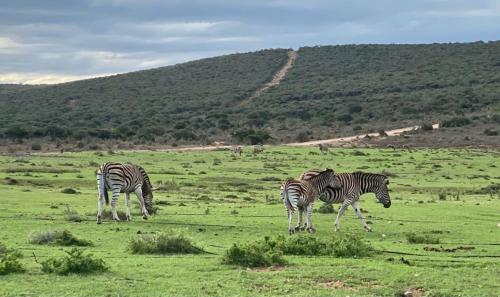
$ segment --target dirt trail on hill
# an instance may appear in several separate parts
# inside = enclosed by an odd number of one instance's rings
[[[271,87],[279,85],[280,83],[286,76],[289,71],[293,66],[293,64],[298,57],[298,53],[296,51],[292,50],[287,53],[288,57],[288,59],[285,65],[276,72],[273,77],[272,80],[266,83],[261,87],[255,91],[253,95],[249,98],[241,102],[240,105],[246,104],[247,103],[253,99],[258,97],[264,92]]]
[[[305,142],[289,143],[285,145],[289,146],[313,146],[321,144],[339,145],[351,143],[360,140],[367,135],[370,137],[381,137],[380,133],[368,133],[366,134],[362,134],[353,136],[336,138],[330,139],[320,140]],[[420,128],[420,126],[412,126],[408,127],[384,131],[389,136],[398,136],[405,132],[412,131]],[[439,124],[433,124],[433,129],[439,129]]]

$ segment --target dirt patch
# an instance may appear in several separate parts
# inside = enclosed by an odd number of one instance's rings
[[[423,292],[421,288],[410,288],[406,290],[399,296],[404,297],[419,297],[423,296]]]
[[[324,287],[328,289],[353,289],[345,285],[345,283],[339,280],[334,280],[336,281],[331,281],[324,283],[323,284]]]

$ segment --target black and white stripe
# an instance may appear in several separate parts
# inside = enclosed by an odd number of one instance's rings
[[[319,198],[322,201],[326,203],[340,203],[342,204],[338,212],[335,224],[335,230],[339,231],[339,221],[345,210],[351,204],[357,216],[366,230],[371,232],[371,228],[366,223],[360,210],[359,203],[359,199],[362,194],[369,193],[374,193],[379,202],[383,204],[385,208],[390,208],[391,202],[387,186],[389,184],[389,180],[386,175],[360,172],[356,172],[352,173],[340,173],[336,175],[341,184],[340,188],[327,187],[324,192]],[[299,180],[308,180],[320,174],[321,171],[317,170],[311,170],[304,173],[299,177]]]
[[[153,189],[149,177],[143,168],[137,165],[109,162],[99,166],[97,173],[97,185],[99,194],[98,205],[97,222],[99,225],[102,221],[102,212],[105,201],[107,206],[109,203],[108,190],[112,190],[112,198],[111,202],[112,214],[112,218],[117,221],[119,220],[116,210],[116,204],[120,193],[125,193],[125,202],[127,209],[127,220],[131,220],[130,207],[130,193],[134,192],[138,198],[143,218],[146,219],[152,211],[153,195],[152,193]]]
[[[304,228],[311,233],[315,231],[315,230],[312,224],[312,216],[313,204],[316,198],[328,187],[334,188],[341,186],[338,180],[335,176],[334,171],[330,169],[318,172],[316,175],[306,180],[301,180],[289,179],[283,183],[281,190],[281,194],[288,216],[288,226],[289,234],[293,233],[297,230],[301,230]],[[295,208],[299,209],[298,223],[296,227],[292,229],[292,221]],[[306,225],[302,227],[302,216],[305,209],[307,212]]]

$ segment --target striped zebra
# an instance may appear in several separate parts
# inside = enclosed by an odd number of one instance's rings
[[[359,199],[362,194],[369,193],[374,193],[379,202],[382,203],[385,208],[389,208],[391,206],[391,202],[387,186],[389,184],[389,180],[386,175],[360,172],[355,172],[353,173],[340,173],[336,175],[340,182],[341,186],[340,188],[327,187],[324,192],[319,198],[322,201],[326,203],[340,203],[342,204],[338,212],[335,223],[335,231],[339,231],[339,221],[345,210],[350,205],[351,205],[366,231],[371,231],[371,229],[366,223],[359,206]],[[320,170],[311,170],[304,173],[299,177],[299,180],[308,180],[322,173]]]
[[[120,192],[125,193],[125,204],[127,208],[126,217],[129,222],[131,219],[130,207],[131,205],[129,196],[131,192],[135,193],[138,199],[142,214],[145,220],[152,211],[153,190],[149,177],[143,168],[137,165],[110,162],[102,164],[98,169],[97,174],[97,184],[99,196],[98,203],[97,223],[100,224],[102,221],[102,211],[105,203],[109,204],[108,190],[112,190],[111,210],[112,208],[112,220],[120,221],[116,211],[116,205]]]
[[[320,172],[314,176],[306,180],[301,180],[289,179],[284,182],[281,188],[281,194],[288,216],[288,230],[290,235],[297,231],[305,229],[310,233],[314,233],[315,229],[312,223],[312,216],[313,204],[316,198],[328,187],[336,188],[340,186],[339,180],[336,177],[332,169],[327,169]],[[295,208],[299,209],[298,222],[296,227],[292,229],[292,221]],[[302,227],[302,217],[304,211],[307,211],[306,225]]]

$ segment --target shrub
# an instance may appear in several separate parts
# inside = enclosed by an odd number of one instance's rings
[[[441,127],[461,127],[467,125],[471,123],[471,120],[467,118],[463,117],[453,117],[453,118],[446,120],[445,120],[441,123]]]
[[[79,192],[72,188],[63,188],[65,189],[61,190],[61,193],[68,194],[76,194]]]
[[[69,251],[66,251],[67,255],[60,259],[55,258],[51,258],[41,263],[42,271],[46,273],[55,273],[61,275],[67,275],[71,273],[80,274],[87,274],[97,272],[104,272],[109,270],[108,266],[105,263],[102,259],[94,258],[91,254],[85,255],[81,249],[74,248]]]
[[[222,263],[228,265],[236,265],[246,267],[268,267],[274,265],[283,265],[288,263],[282,258],[282,252],[270,248],[267,244],[260,242],[254,242],[241,245],[234,244],[232,247],[227,250],[222,259]]]
[[[336,213],[334,208],[332,204],[326,203],[325,203],[319,207],[317,211],[319,213],[327,214],[332,213]]]
[[[203,250],[193,245],[190,239],[180,234],[157,233],[153,235],[140,235],[139,238],[131,239],[129,243],[129,249],[135,254],[174,254],[178,253],[185,254],[198,254],[204,252]]]
[[[19,258],[21,258],[21,254],[19,253],[12,252],[8,252],[4,254],[3,254],[0,260],[0,275],[4,275],[12,273],[22,273],[26,271],[26,270],[23,265],[19,262]]]
[[[426,123],[422,124],[420,129],[424,131],[432,131],[433,129],[433,127],[431,123]]]
[[[169,181],[159,181],[158,185],[156,189],[156,190],[167,191],[178,191],[180,188],[180,186],[178,185],[174,179],[173,179]]]
[[[447,193],[443,192],[439,193],[438,196],[439,200],[446,200],[447,196]]]
[[[67,221],[76,222],[80,222],[83,220],[79,214],[76,210],[72,209],[68,206],[67,207],[65,211],[66,219]]]
[[[43,147],[39,144],[32,144],[31,146],[31,150],[38,151],[40,151],[42,148]]]
[[[488,136],[498,136],[499,134],[499,132],[490,128],[488,128],[484,130],[484,134]]]
[[[93,246],[92,242],[87,240],[79,239],[73,235],[70,231],[66,230],[61,231],[49,230],[35,233],[31,233],[28,238],[29,243],[36,244],[52,244],[66,246]]]
[[[357,236],[348,234],[329,239],[321,239],[317,237],[305,235],[286,237],[281,236],[276,239],[274,243],[269,239],[270,244],[275,246],[286,255],[297,255],[320,256],[353,257],[363,257],[372,255],[373,248],[368,244],[361,240],[361,238]]]
[[[412,244],[437,244],[441,241],[439,239],[428,235],[419,235],[413,232],[411,232],[406,234],[407,241]]]
[[[219,165],[223,162],[219,159],[217,158],[214,158],[213,163],[214,166]]]

